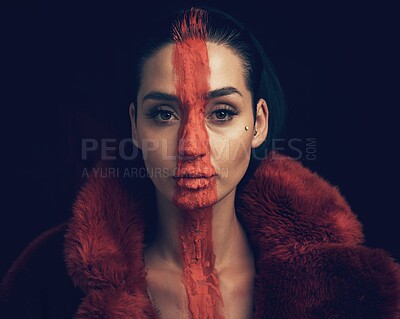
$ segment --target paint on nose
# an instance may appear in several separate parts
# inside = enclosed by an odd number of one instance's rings
[[[184,123],[181,124],[182,130],[179,135],[180,137],[178,140],[178,159],[183,162],[188,161],[194,161],[200,158],[205,156],[209,153],[208,144],[206,139],[204,139],[204,133],[201,131],[204,130],[201,120],[196,119],[196,115],[191,115],[194,119],[189,119]]]
[[[222,308],[223,302],[219,287],[218,277],[215,267],[215,255],[213,251],[212,234],[212,206],[217,200],[216,175],[215,170],[211,163],[210,145],[205,120],[206,95],[209,90],[209,83],[210,73],[207,47],[205,39],[207,35],[205,11],[198,9],[193,9],[173,28],[175,43],[172,62],[176,77],[176,93],[179,99],[181,119],[180,126],[178,130],[178,147],[176,177],[177,182],[173,198],[174,203],[182,210],[183,222],[179,230],[179,240],[181,244],[181,255],[183,271],[183,279],[188,299],[188,309],[192,318],[197,319],[208,318],[223,319]]]

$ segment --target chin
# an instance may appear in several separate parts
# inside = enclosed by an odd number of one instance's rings
[[[186,210],[202,210],[211,208],[217,201],[217,195],[208,188],[195,190],[183,189],[177,189],[173,197],[173,202],[179,209]]]

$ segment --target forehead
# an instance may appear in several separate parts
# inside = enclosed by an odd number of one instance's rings
[[[211,90],[229,86],[235,87],[242,92],[248,91],[245,84],[244,69],[240,58],[233,50],[225,46],[211,43],[207,43],[210,73],[209,85]],[[145,62],[142,72],[141,87],[139,93],[139,97],[144,95],[150,91],[159,91],[167,93],[174,94],[176,90],[176,78],[173,67],[172,60],[174,45],[171,44],[164,47],[158,51]]]

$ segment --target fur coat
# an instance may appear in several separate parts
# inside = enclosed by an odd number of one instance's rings
[[[400,268],[384,250],[363,247],[362,227],[339,190],[295,160],[276,152],[272,152],[261,163],[242,191],[236,206],[237,214],[246,232],[254,250],[256,270],[254,309],[255,318],[380,318],[391,319],[400,318]],[[148,196],[149,180],[140,175],[139,170],[121,171],[122,167],[112,168],[113,164],[102,162],[91,173],[76,199],[71,219],[64,225],[60,225],[42,234],[31,243],[9,270],[2,283],[2,290],[12,319],[19,313],[24,313],[26,318],[102,318],[107,319],[158,318],[156,309],[152,305],[146,291],[146,271],[143,259],[143,249],[147,239],[151,238],[154,213],[153,199]]]

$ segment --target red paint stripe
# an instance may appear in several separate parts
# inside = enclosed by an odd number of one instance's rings
[[[207,46],[205,40],[206,35],[204,17],[201,11],[192,10],[189,15],[174,29],[176,43],[173,55],[173,65],[176,76],[176,93],[180,102],[181,123],[178,132],[178,146],[177,175],[183,178],[178,178],[173,199],[175,204],[182,209],[183,223],[179,231],[182,251],[183,278],[188,298],[188,308],[194,319],[207,318],[222,319],[222,298],[219,287],[215,265],[215,256],[212,245],[212,205],[217,201],[215,170],[211,163],[209,139],[205,124],[205,116],[206,94],[209,90],[209,81],[210,73]],[[201,176],[201,178],[186,178],[182,176]]]

